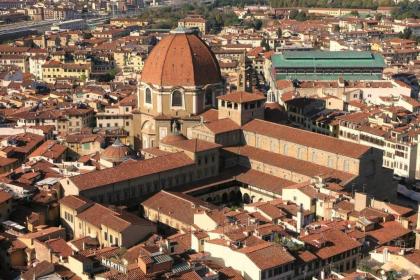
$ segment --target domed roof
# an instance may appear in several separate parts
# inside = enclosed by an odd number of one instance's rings
[[[121,143],[119,139],[117,139],[112,145],[108,146],[105,150],[101,152],[100,157],[100,158],[110,162],[116,163],[120,163],[128,159],[133,158],[134,158],[134,152],[127,146]]]
[[[169,144],[174,143],[178,141],[186,140],[187,138],[184,136],[180,134],[170,134],[166,136],[161,140],[159,141],[163,144]]]
[[[205,42],[201,40],[198,36],[190,32],[178,30],[163,38],[153,49],[146,60],[141,76],[141,81],[160,86],[196,86],[217,83],[221,82],[221,75],[219,65],[215,56]]]

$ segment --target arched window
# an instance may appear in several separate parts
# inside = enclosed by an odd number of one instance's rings
[[[205,96],[205,105],[213,105],[213,95],[212,88],[208,87],[207,89],[206,87]]]
[[[172,106],[175,107],[182,107],[183,105],[183,100],[182,93],[178,90],[176,90],[172,92]]]
[[[145,103],[150,104],[152,104],[152,97],[151,90],[148,88],[146,88],[145,93]]]

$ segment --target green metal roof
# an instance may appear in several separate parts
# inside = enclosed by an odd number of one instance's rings
[[[296,74],[292,73],[286,74],[287,73],[283,73],[279,74],[275,74],[277,75],[275,76],[276,80],[292,80],[309,81],[332,80],[339,80],[337,79],[342,78],[345,80],[353,80],[357,81],[362,80],[382,80],[382,75],[380,74],[311,74],[313,73],[304,74],[300,73]]]
[[[384,59],[381,55],[369,52],[347,51],[339,51],[335,52],[327,51],[287,51],[282,53],[273,55],[272,60],[273,67],[278,68],[385,68],[385,63]]]

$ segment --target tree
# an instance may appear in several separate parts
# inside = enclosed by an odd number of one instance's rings
[[[269,51],[270,49],[269,43],[267,42],[266,38],[263,38],[260,44],[260,46],[264,48],[266,50],[264,51]]]
[[[403,39],[410,39],[412,35],[412,31],[411,28],[406,28],[403,30],[404,31],[399,33],[399,37]]]
[[[302,11],[298,13],[295,19],[298,21],[306,21],[308,18],[305,12]]]
[[[253,21],[253,26],[255,30],[260,30],[262,26],[262,21],[259,19]]]
[[[90,39],[94,36],[90,33],[84,32],[82,36],[83,36],[83,39]]]
[[[289,14],[289,18],[291,19],[295,19],[296,17],[299,13],[299,11],[295,9],[294,9],[290,11]]]
[[[278,27],[278,28],[276,32],[277,38],[281,39],[282,37],[282,31],[281,27]]]
[[[412,18],[416,19],[420,18],[420,1],[418,0],[413,1],[405,0],[400,2],[399,2],[397,6],[392,10],[392,17],[396,19],[401,19]]]
[[[351,11],[350,15],[352,16],[359,17],[359,12],[356,10],[352,10],[354,11]]]

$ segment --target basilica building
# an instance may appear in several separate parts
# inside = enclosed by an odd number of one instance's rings
[[[137,96],[138,108],[134,115],[134,133],[136,148],[143,149],[158,146],[159,142],[168,135],[180,133],[186,135],[188,128],[198,124],[200,120],[199,115],[209,109],[217,106],[216,97],[223,94],[224,87],[219,65],[216,57],[203,40],[190,30],[182,29],[176,29],[158,43],[153,49],[147,59],[140,77]]]

